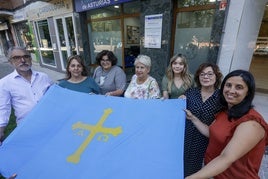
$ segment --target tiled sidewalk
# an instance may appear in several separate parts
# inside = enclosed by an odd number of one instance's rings
[[[257,92],[253,102],[254,106],[255,104],[255,109],[262,114],[262,115],[268,124],[268,121],[268,102],[268,94],[263,93],[259,93]],[[266,147],[266,152],[264,156],[263,157],[262,163],[260,168],[259,175],[261,179],[268,179],[268,147]]]

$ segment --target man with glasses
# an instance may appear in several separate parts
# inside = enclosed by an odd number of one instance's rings
[[[14,71],[0,80],[0,141],[0,145],[4,138],[4,131],[9,121],[11,110],[13,107],[16,118],[17,125],[24,118],[39,101],[49,87],[53,82],[46,74],[32,70],[31,68],[32,64],[32,60],[30,55],[28,51],[24,48],[20,47],[11,47],[8,52],[8,59],[10,63],[15,69]]]

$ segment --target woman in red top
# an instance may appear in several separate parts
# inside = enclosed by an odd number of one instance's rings
[[[263,155],[265,151],[265,147],[268,143],[268,126],[261,115],[253,109],[252,103],[255,92],[255,83],[254,78],[250,72],[242,70],[235,70],[227,75],[222,82],[220,92],[221,102],[226,108],[217,115],[215,121],[209,126],[204,124],[188,110],[185,110],[188,119],[191,120],[201,133],[209,138],[209,144],[205,156],[205,165],[201,170],[186,178],[189,179],[209,178],[214,177],[214,179],[231,179],[229,178],[243,179],[247,178],[254,179],[259,179],[258,173]]]

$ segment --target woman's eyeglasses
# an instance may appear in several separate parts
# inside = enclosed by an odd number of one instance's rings
[[[204,78],[206,75],[208,78],[212,78],[214,75],[214,73],[213,72],[210,72],[206,73],[200,73],[199,77],[200,76],[202,78]]]

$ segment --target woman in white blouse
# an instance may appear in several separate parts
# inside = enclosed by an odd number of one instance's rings
[[[132,77],[131,81],[128,87],[125,92],[124,96],[127,98],[142,99],[153,99],[160,98],[160,90],[157,81],[152,77],[149,74],[151,66],[151,58],[145,55],[139,55],[135,60],[134,64],[135,68],[135,73]]]

